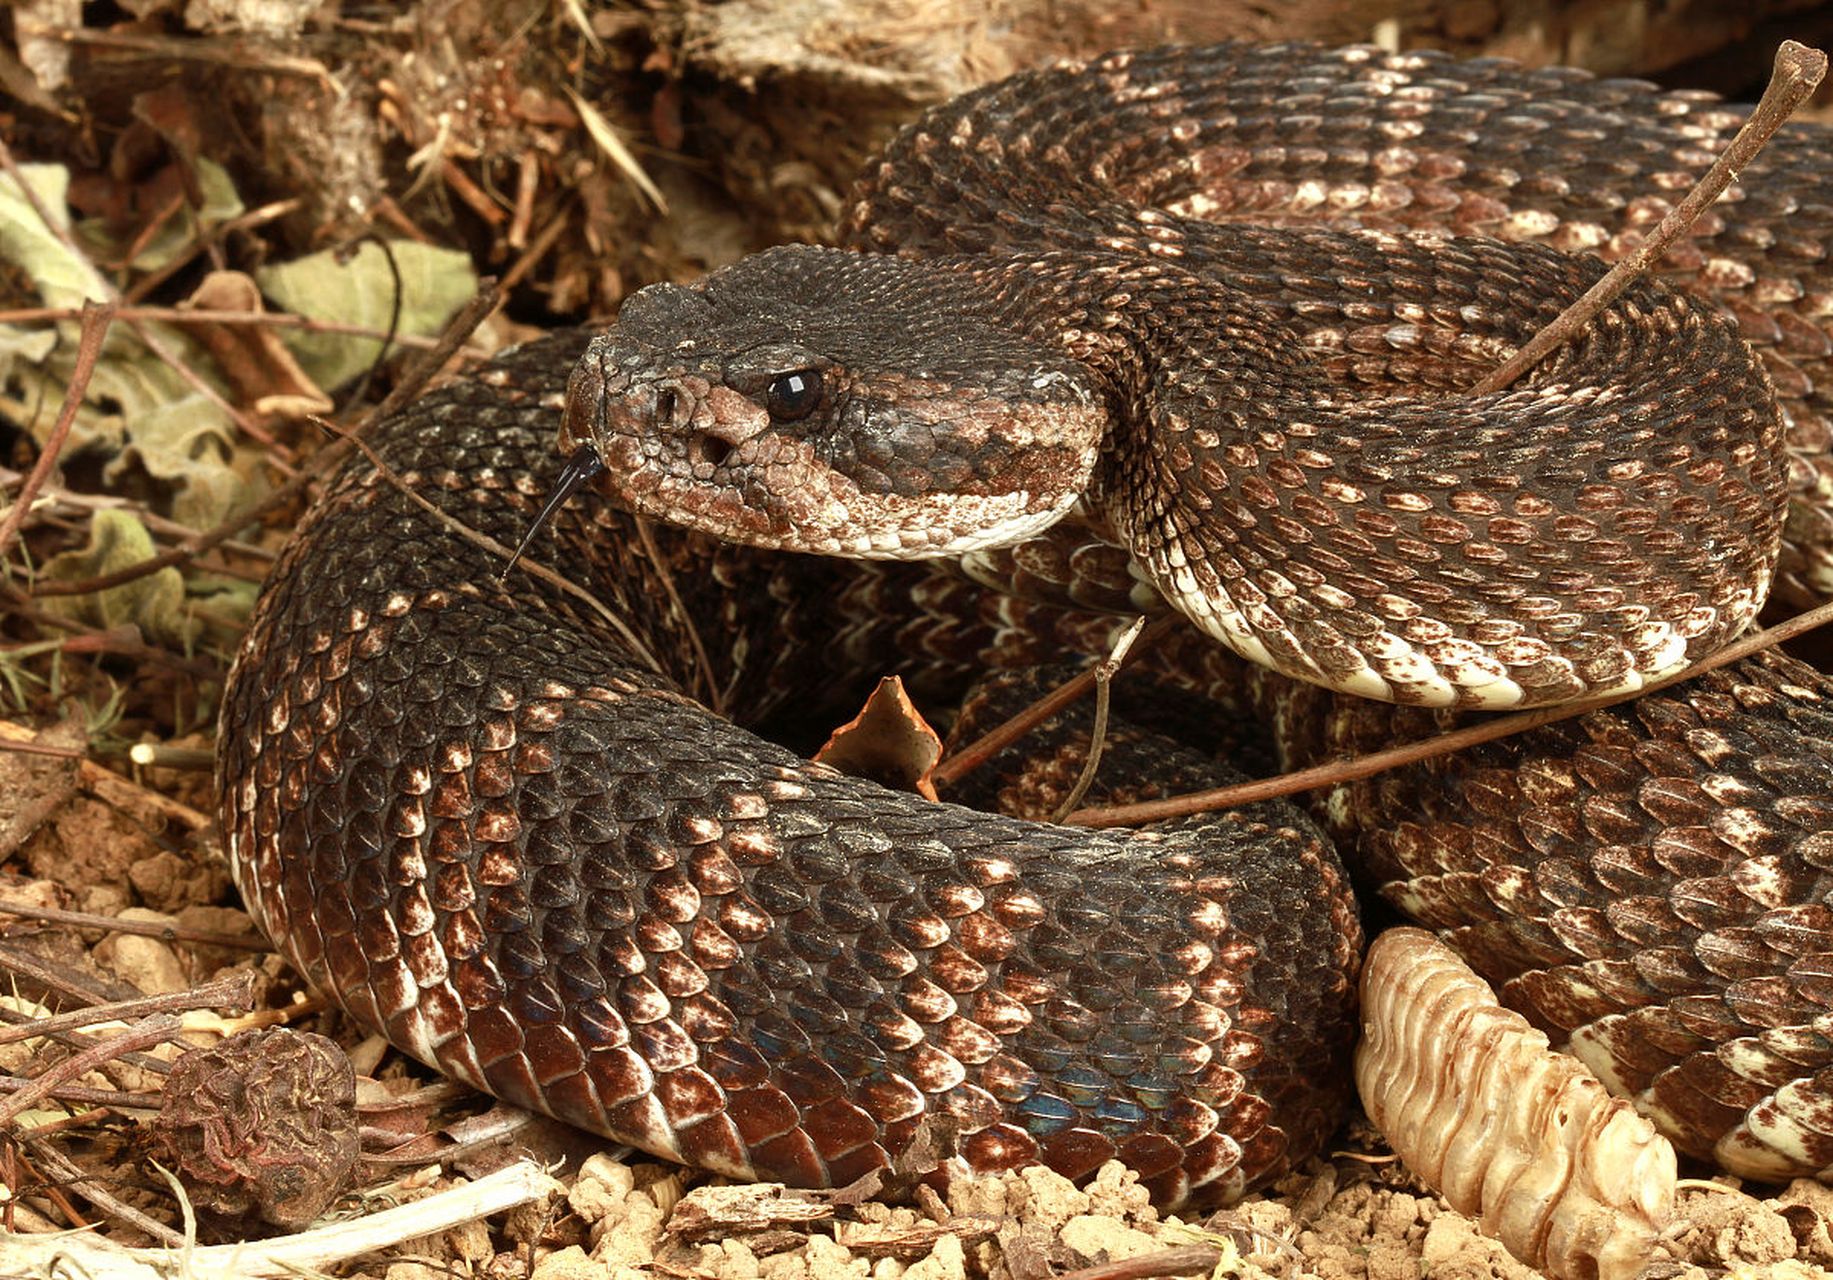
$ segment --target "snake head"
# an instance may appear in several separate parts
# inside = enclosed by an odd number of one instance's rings
[[[966,302],[964,276],[941,265],[800,246],[754,255],[689,287],[653,285],[628,299],[616,327],[593,343],[571,378],[562,444],[568,452],[589,444],[606,464],[599,488],[636,512],[740,542],[771,548],[873,558],[923,558],[1014,543],[1057,521],[1072,505],[1090,477],[1106,422],[1106,406],[1087,369]]]

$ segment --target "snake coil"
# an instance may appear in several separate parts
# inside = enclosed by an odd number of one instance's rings
[[[1074,629],[1042,609],[987,599],[923,569],[784,556],[646,528],[611,507],[562,511],[530,552],[586,585],[602,607],[499,564],[447,520],[513,545],[555,479],[560,434],[596,443],[630,504],[765,544],[810,519],[855,553],[922,544],[1077,595],[1075,556],[988,543],[1045,527],[1074,502],[1047,479],[1078,479],[1153,584],[1229,645],[1307,679],[1406,701],[1484,706],[1631,685],[1713,645],[1750,619],[1773,575],[1795,596],[1831,583],[1825,409],[1831,156],[1821,134],[1796,128],[1664,272],[1705,300],[1647,285],[1520,391],[1473,407],[1456,390],[1597,272],[1555,250],[1615,251],[1705,164],[1739,115],[1708,100],[1559,72],[1361,50],[1225,47],[1111,57],[978,90],[911,127],[867,173],[842,229],[854,252],[777,251],[692,288],[639,294],[564,394],[587,335],[556,335],[429,396],[374,433],[379,456],[444,515],[434,519],[363,462],[338,476],[274,568],[225,696],[218,759],[224,830],[240,891],[285,955],[359,1021],[458,1080],[662,1155],[739,1176],[836,1183],[894,1163],[927,1133],[976,1170],[1043,1161],[1074,1177],[1121,1157],[1165,1200],[1236,1194],[1317,1148],[1341,1103],[1360,933],[1330,847],[1295,810],[1271,805],[1168,831],[1099,836],[969,812],[833,776],[706,709],[822,715],[845,670],[947,669]],[[1390,897],[1457,942],[1484,975],[1694,1152],[1774,1173],[1833,1164],[1830,687],[1806,667],[1772,655],[1629,706],[1340,792],[1324,812]],[[1282,714],[1294,756],[1431,720],[1299,690]],[[787,333],[757,301],[844,301],[845,323]],[[920,468],[868,434],[895,407],[909,416]],[[837,523],[870,495],[914,516],[858,531]],[[983,446],[1014,430],[1036,442],[1028,467]],[[1303,411],[1256,418],[1277,384]],[[1778,562],[1784,488],[1796,499]]]

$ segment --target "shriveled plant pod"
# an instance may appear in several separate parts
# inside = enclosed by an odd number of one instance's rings
[[[1362,978],[1363,1034],[1356,1056],[1356,1079],[1365,1110],[1409,1168],[1527,1264],[1571,1280],[1627,1280],[1640,1270],[1671,1214],[1677,1175],[1673,1147],[1627,1103],[1613,1097],[1574,1057],[1551,1050],[1547,1036],[1498,1004],[1491,988],[1432,934],[1412,928],[1383,933],[1370,950]]]

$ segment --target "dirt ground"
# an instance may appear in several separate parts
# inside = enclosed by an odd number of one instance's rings
[[[1827,44],[1833,14],[1815,2],[1399,0],[934,5],[756,0],[593,7],[578,0],[377,5],[290,0],[15,0],[0,11],[0,587],[0,903],[14,916],[0,936],[0,965],[11,977],[0,1028],[0,1274],[134,1273],[144,1256],[81,1250],[49,1234],[87,1223],[121,1249],[184,1238],[183,1202],[161,1169],[183,1158],[155,1121],[176,1046],[285,1024],[330,1035],[355,1063],[358,1129],[301,1121],[295,1147],[319,1153],[347,1143],[356,1162],[327,1193],[342,1242],[395,1206],[450,1205],[453,1187],[513,1168],[518,1153],[561,1168],[562,1191],[531,1184],[519,1206],[451,1226],[431,1215],[388,1226],[350,1261],[334,1239],[302,1265],[397,1280],[625,1275],[913,1280],[1226,1274],[1391,1279],[1535,1275],[1416,1183],[1363,1124],[1268,1195],[1194,1222],[1161,1216],[1117,1167],[1080,1191],[1042,1170],[958,1185],[891,1208],[854,1191],[825,1195],[725,1187],[641,1159],[621,1164],[589,1142],[447,1088],[323,1007],[257,937],[230,890],[215,841],[210,760],[215,700],[249,606],[331,438],[309,415],[352,424],[412,372],[456,311],[492,277],[502,302],[445,362],[446,372],[541,329],[605,316],[645,282],[687,278],[772,242],[824,236],[851,174],[873,146],[924,104],[1041,59],[1167,39],[1317,37],[1565,62],[1746,96],[1760,87],[1778,37]],[[1723,1178],[1687,1183],[1650,1275],[1813,1275],[1833,1269],[1833,1191],[1812,1182],[1749,1189]],[[238,1274],[308,1222],[317,1165],[294,1154],[185,1184],[205,1242],[268,1237],[249,1255],[197,1254],[194,1274]],[[31,480],[79,367],[84,297],[112,297],[120,307],[46,480]],[[114,1020],[49,1036],[43,1018],[87,1006]],[[36,498],[15,529],[6,514],[29,485]]]

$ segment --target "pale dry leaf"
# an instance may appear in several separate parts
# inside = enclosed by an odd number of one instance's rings
[[[46,597],[42,608],[103,629],[133,624],[152,642],[185,645],[196,641],[199,624],[187,609],[184,579],[178,568],[169,566],[130,582],[86,595]],[[44,562],[40,575],[49,580],[82,581],[134,566],[158,553],[158,547],[137,515],[125,509],[104,509],[91,515],[88,545],[61,553]]]
[[[252,405],[258,413],[292,418],[331,412],[335,402],[305,374],[274,329],[255,325],[200,323],[190,329],[198,342],[210,352],[219,369],[235,388],[241,402]],[[186,301],[186,307],[260,315],[266,310],[257,284],[245,272],[222,270],[209,272]]]
[[[365,327],[378,332],[431,336],[438,334],[453,313],[476,294],[477,278],[469,256],[461,252],[404,240],[391,242],[387,248],[366,240],[353,254],[341,255],[331,249],[257,269],[253,274],[262,291],[282,310],[320,321]],[[281,337],[307,377],[320,387],[334,388],[363,373],[374,363],[382,345],[378,339],[350,334],[288,330]]]

